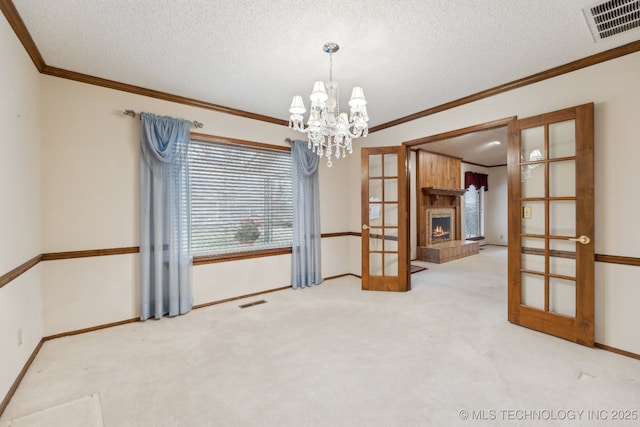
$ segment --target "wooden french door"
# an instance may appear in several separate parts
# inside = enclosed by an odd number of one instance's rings
[[[594,346],[594,196],[593,103],[525,119],[514,120],[509,126],[508,171],[509,199],[508,314],[510,322],[589,346]]]
[[[405,291],[410,289],[408,257],[407,220],[408,207],[407,168],[407,151],[405,146],[392,147],[362,148],[361,153],[362,241],[362,290]]]

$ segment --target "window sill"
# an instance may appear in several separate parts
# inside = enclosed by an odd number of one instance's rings
[[[288,254],[292,253],[292,247],[281,248],[267,249],[218,255],[200,256],[193,257],[193,265],[200,265],[223,262],[241,260],[264,257]]]
[[[478,241],[483,240],[486,238],[483,236],[479,236],[477,237],[467,238],[464,240],[473,241]]]

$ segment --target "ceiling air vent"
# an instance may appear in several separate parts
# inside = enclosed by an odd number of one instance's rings
[[[583,11],[595,41],[597,42],[618,34],[640,27],[640,0],[608,0],[583,9]]]

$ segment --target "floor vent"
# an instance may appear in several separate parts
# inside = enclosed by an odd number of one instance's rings
[[[640,0],[608,0],[583,9],[584,14],[595,41],[598,42],[605,39],[631,30],[640,27]]]
[[[246,308],[261,304],[267,303],[267,301],[263,299],[264,300],[260,300],[244,304],[240,305],[238,306],[243,309]]]

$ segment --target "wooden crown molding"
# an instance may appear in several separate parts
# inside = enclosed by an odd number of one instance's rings
[[[31,58],[39,72],[43,72],[46,65],[35,43],[27,29],[15,6],[11,0],[0,0],[0,8],[18,38]]]
[[[108,88],[215,111],[280,125],[288,126],[288,121],[245,111],[198,100],[149,89],[49,66],[45,62],[17,10],[11,0],[0,0],[0,8],[38,70],[44,74]],[[369,128],[369,134],[378,131],[486,98],[534,83],[594,65],[629,54],[640,51],[640,40],[596,54],[492,88],[452,101],[385,123]]]
[[[31,58],[39,72],[43,74],[117,90],[177,103],[243,117],[275,124],[287,126],[288,121],[219,105],[208,102],[171,94],[89,75],[47,65],[12,1],[8,0],[0,0],[0,8],[20,41]]]
[[[369,133],[385,129],[454,108],[515,89],[594,65],[640,51],[640,41],[636,41],[625,45],[602,52],[553,68],[504,84],[457,99],[392,121],[375,126],[369,129]]]
[[[46,65],[41,72],[44,74],[94,85],[158,99],[233,115],[261,121],[279,125],[288,126],[288,122],[284,120],[219,105],[191,98],[176,95],[110,80],[76,72]]]

